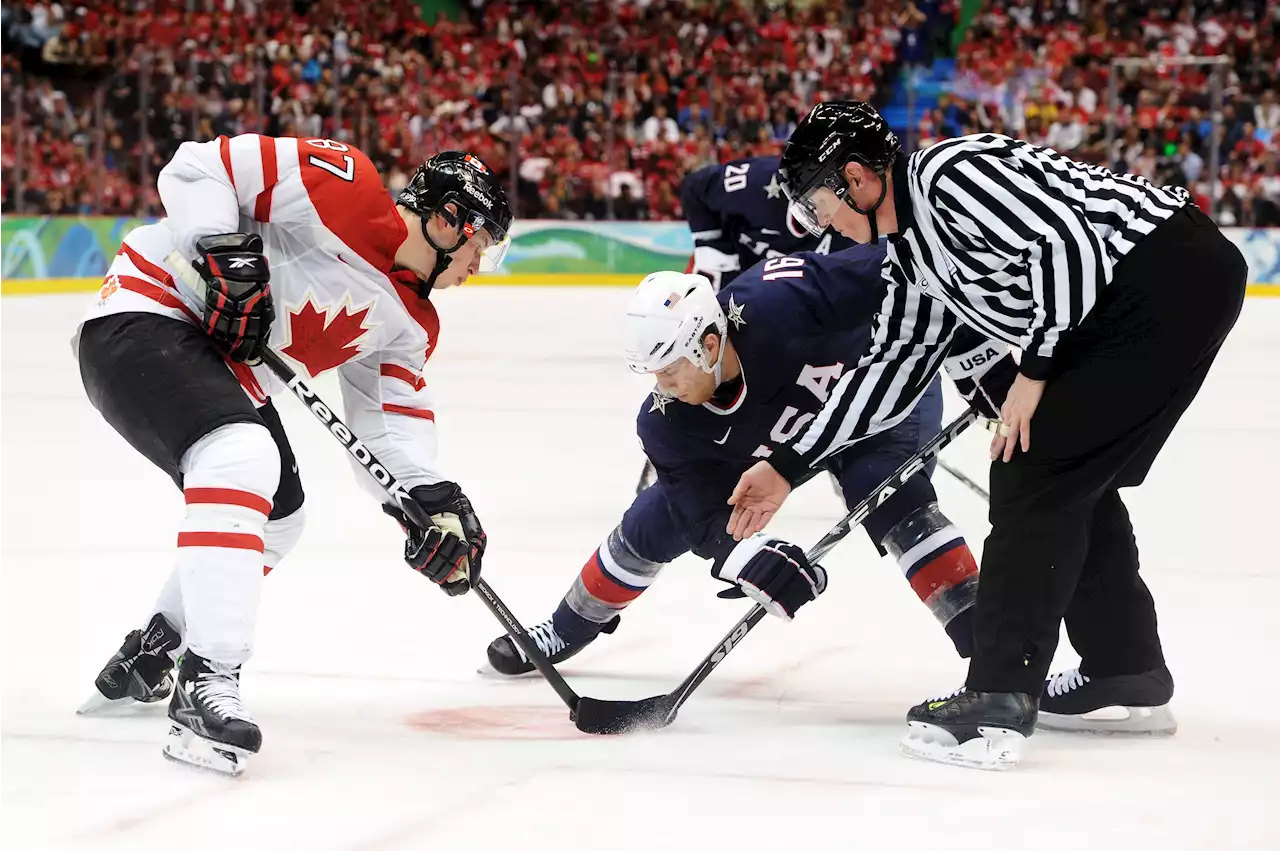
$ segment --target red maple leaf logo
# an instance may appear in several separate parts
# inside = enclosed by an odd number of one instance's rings
[[[331,315],[328,309],[319,309],[309,297],[298,309],[289,311],[291,341],[281,352],[302,364],[312,377],[339,366],[360,353],[359,345],[352,345],[366,333],[363,323],[369,311],[369,306],[351,313],[346,304]]]

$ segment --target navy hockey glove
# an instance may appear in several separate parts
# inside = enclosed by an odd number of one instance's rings
[[[270,274],[261,237],[253,234],[232,233],[205,237],[196,242],[197,256],[192,264],[205,282],[205,304],[202,322],[203,329],[232,361],[254,364],[259,363],[267,346],[275,313],[269,284]]]
[[[405,546],[405,560],[413,568],[441,586],[451,596],[465,594],[479,578],[482,558],[487,542],[487,537],[469,501],[456,484],[450,481],[410,489],[410,495],[431,517],[435,525],[425,531],[416,527],[398,507],[384,504],[383,511],[398,521],[408,535]]]
[[[974,347],[948,357],[944,361],[944,368],[960,393],[982,416],[992,420],[999,420],[1004,400],[1018,373],[1018,366],[1005,344],[984,339]]]
[[[724,561],[713,568],[715,578],[735,584],[734,588],[721,592],[718,596],[726,598],[748,596],[764,607],[770,614],[790,621],[801,606],[814,599],[825,590],[827,579],[826,572],[820,565],[811,565],[802,550],[796,545],[758,533],[737,544]]]

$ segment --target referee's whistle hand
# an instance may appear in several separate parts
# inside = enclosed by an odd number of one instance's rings
[[[791,486],[767,461],[759,461],[741,476],[728,502],[733,507],[726,531],[736,540],[741,540],[763,529],[776,513],[791,491]]]
[[[1007,462],[1012,459],[1015,449],[1020,447],[1023,452],[1029,452],[1031,445],[1031,422],[1044,391],[1046,381],[1030,379],[1019,373],[1010,389],[1001,410],[1001,420],[990,447],[990,456],[993,461],[999,459]]]

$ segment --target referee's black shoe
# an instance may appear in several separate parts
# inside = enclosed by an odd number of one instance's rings
[[[908,732],[901,742],[901,749],[906,755],[916,758],[988,770],[1003,770],[1015,765],[1020,758],[1023,743],[1034,731],[1037,715],[1037,698],[1026,693],[980,692],[963,689],[948,697],[926,701],[912,708],[907,714]]]

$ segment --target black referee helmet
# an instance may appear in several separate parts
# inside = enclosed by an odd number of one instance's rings
[[[792,210],[798,220],[814,235],[820,235],[826,229],[819,225],[817,213],[812,203],[813,194],[822,187],[828,188],[857,212],[870,217],[883,201],[887,183],[883,184],[879,200],[870,209],[860,209],[847,194],[848,183],[843,174],[844,166],[851,161],[859,162],[883,178],[888,166],[902,150],[898,138],[875,108],[861,101],[830,101],[817,104],[800,123],[791,136],[782,156],[778,174],[784,192],[792,203]]]

